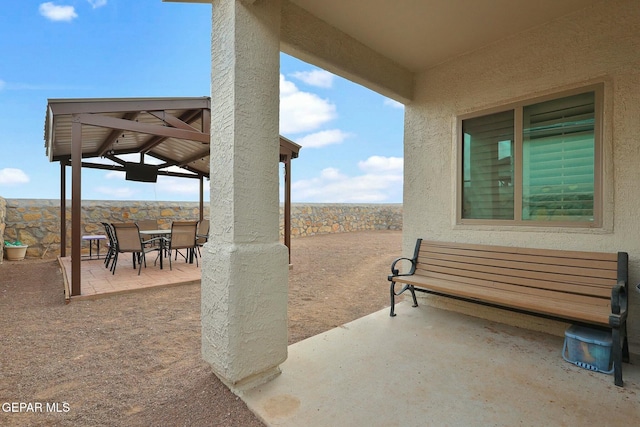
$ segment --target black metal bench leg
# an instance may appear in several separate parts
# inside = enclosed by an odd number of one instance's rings
[[[395,286],[395,282],[393,280],[390,285],[390,317],[394,317],[396,316],[395,311],[395,297],[396,295],[394,290]]]
[[[613,343],[612,353],[614,372],[614,382],[616,386],[623,387],[622,368],[622,359],[623,347],[619,328],[612,328],[612,339]]]
[[[418,307],[418,303],[417,300],[414,286],[409,286],[408,288],[410,291],[412,295],[413,301],[413,306],[411,307]]]
[[[395,286],[396,282],[391,280],[390,291],[390,317],[396,317],[395,310],[395,296],[400,295],[407,290],[411,291],[413,302],[413,307],[417,307],[418,305],[416,296],[414,286],[410,285],[405,285],[397,294],[395,291]]]
[[[622,341],[622,361],[628,363],[630,362],[629,348],[628,343],[628,339],[626,327],[626,323],[627,322],[623,323],[621,330],[623,343]]]

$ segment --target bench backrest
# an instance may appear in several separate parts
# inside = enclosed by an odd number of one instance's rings
[[[420,245],[415,274],[446,280],[458,280],[465,283],[476,283],[486,286],[507,291],[517,285],[518,291],[534,295],[542,290],[558,292],[561,299],[563,293],[572,300],[580,300],[581,296],[590,301],[595,297],[602,298],[602,305],[610,305],[612,287],[618,282],[618,253],[607,253],[538,249],[440,242],[422,240]]]

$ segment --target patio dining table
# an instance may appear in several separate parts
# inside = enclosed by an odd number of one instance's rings
[[[171,234],[171,229],[157,229],[153,230],[139,230],[140,235],[151,238],[158,237],[164,237]],[[165,244],[166,240],[164,239],[159,239],[160,245],[158,258],[159,256],[160,269],[163,269],[163,253],[165,252],[166,248]]]

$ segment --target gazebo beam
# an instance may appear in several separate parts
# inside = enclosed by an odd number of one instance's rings
[[[105,154],[121,134],[122,129],[113,129],[110,133],[100,145],[96,153],[96,157],[101,157],[105,155]],[[122,119],[130,121],[135,119],[139,114],[139,112],[127,112],[122,118]]]
[[[201,132],[174,128],[151,124],[137,122],[105,116],[98,114],[84,113],[78,115],[80,122],[84,124],[108,128],[124,130],[141,133],[190,140],[209,144],[209,135]]]

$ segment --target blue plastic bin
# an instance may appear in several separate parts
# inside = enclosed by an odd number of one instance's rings
[[[612,336],[610,331],[591,328],[575,325],[571,325],[565,332],[565,338],[562,355],[565,360],[578,366],[592,371],[596,371],[612,375],[613,371],[611,356],[612,342]]]

